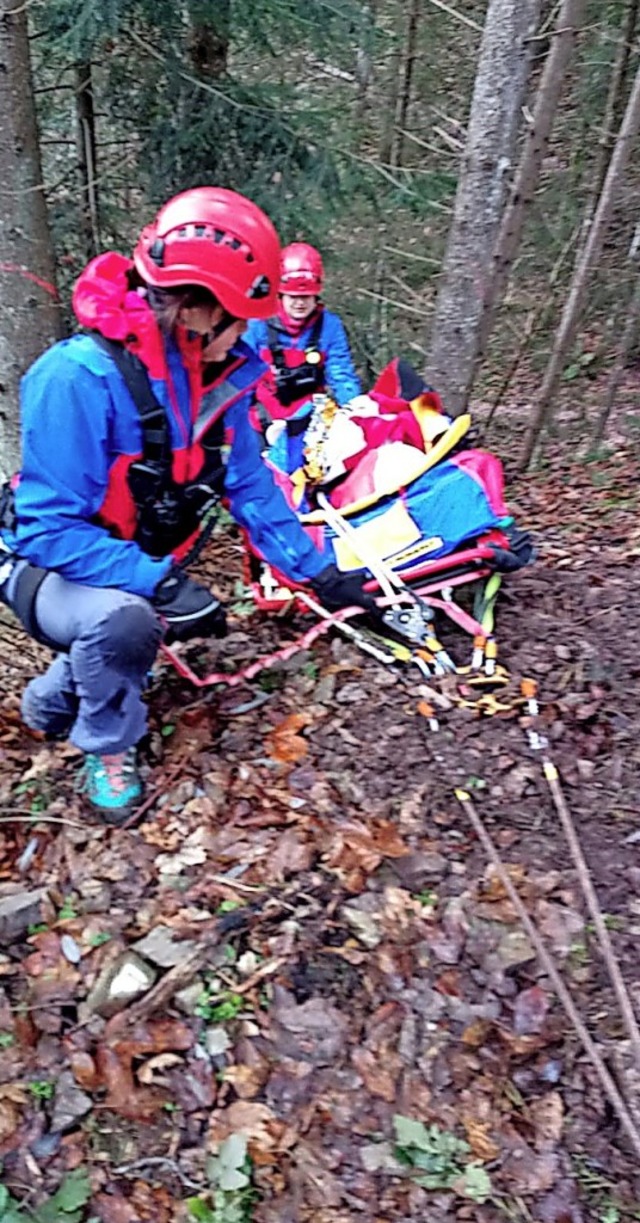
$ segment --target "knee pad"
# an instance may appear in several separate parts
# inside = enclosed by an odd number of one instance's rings
[[[112,609],[99,626],[99,630],[105,662],[111,664],[122,665],[126,671],[133,666],[136,670],[146,671],[155,657],[162,633],[162,628],[156,613],[149,602],[142,598],[132,595],[123,597],[123,602]]]

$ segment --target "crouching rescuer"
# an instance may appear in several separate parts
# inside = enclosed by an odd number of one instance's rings
[[[224,495],[236,520],[247,530],[254,549],[295,583],[309,583],[329,610],[355,604],[374,611],[373,600],[364,592],[362,575],[339,573],[332,552],[320,552],[305,533],[261,459],[258,436],[248,420],[254,392],[265,366],[240,337],[250,319],[269,319],[276,306],[280,259],[280,242],[268,217],[246,197],[219,187],[199,187],[171,198],[139,236],[132,260],[110,251],[89,263],[73,289],[73,309],[84,331],[51,347],[28,370],[21,387],[23,466],[4,493],[0,551],[0,598],[12,608],[30,634],[57,652],[47,672],[29,683],[23,695],[22,714],[28,726],[70,741],[85,754],[83,783],[88,800],[109,824],[124,823],[142,799],[135,747],[146,732],[146,706],[141,696],[160,641],[225,635],[225,612],[215,594],[190,578],[184,567],[217,500]]]

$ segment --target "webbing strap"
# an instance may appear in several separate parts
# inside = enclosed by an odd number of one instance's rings
[[[171,455],[168,426],[165,409],[158,401],[153,391],[147,371],[142,361],[118,341],[111,340],[98,333],[92,333],[93,340],[108,353],[117,367],[137,408],[143,437],[143,458],[155,464],[163,463],[170,467]]]
[[[42,568],[26,562],[17,561],[21,568],[17,575],[12,593],[11,601],[9,605],[29,635],[38,642],[56,651],[63,649],[60,644],[47,637],[40,628],[36,617],[35,610],[37,595],[43,582],[51,571]]]

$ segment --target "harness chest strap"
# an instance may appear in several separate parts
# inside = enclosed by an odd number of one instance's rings
[[[282,332],[276,320],[270,319],[267,323],[268,346],[272,355],[273,363],[279,370],[287,368],[284,348],[282,342]],[[305,352],[319,352],[319,345],[322,332],[323,317],[320,313],[313,323],[308,342],[305,346]]]

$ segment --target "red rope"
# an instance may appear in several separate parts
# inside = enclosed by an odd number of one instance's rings
[[[349,608],[336,613],[329,618],[321,621],[309,629],[305,634],[288,645],[269,655],[261,657],[243,669],[232,674],[224,672],[212,672],[203,677],[197,675],[187,663],[167,645],[161,644],[160,649],[167,659],[180,675],[199,688],[220,684],[233,687],[253,678],[263,670],[289,658],[308,647],[321,635],[337,623],[354,615],[362,614],[363,609]]]

